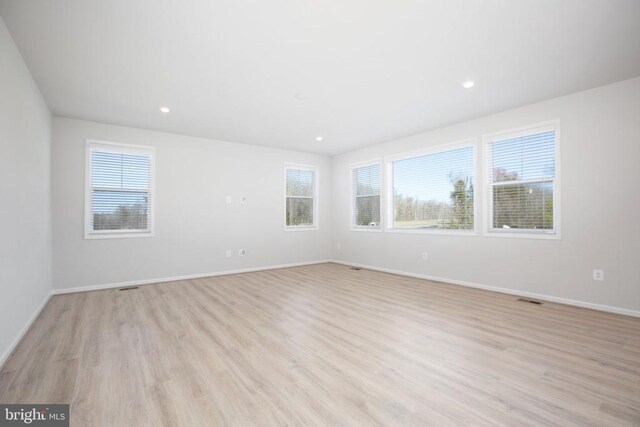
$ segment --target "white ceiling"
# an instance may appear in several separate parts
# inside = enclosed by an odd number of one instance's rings
[[[230,141],[334,154],[576,91],[640,75],[640,0],[173,0],[0,0],[0,14],[9,28],[54,115],[65,116]],[[474,89],[464,90],[460,84],[469,78],[477,81]],[[167,116],[158,111],[164,104],[172,109]]]

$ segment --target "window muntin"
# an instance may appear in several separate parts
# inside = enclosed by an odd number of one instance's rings
[[[292,165],[285,168],[285,226],[287,229],[306,228],[317,228],[318,207],[317,192],[317,168],[309,166],[298,166]]]
[[[153,231],[152,205],[153,197],[152,191],[153,173],[153,149],[117,144],[88,142],[87,153],[87,198],[85,218],[85,234],[86,238],[97,237],[131,237],[143,235],[151,235]]]
[[[492,136],[486,144],[487,172],[487,206],[488,210],[487,229],[488,233],[519,234],[556,234],[558,226],[557,221],[558,212],[557,199],[557,132],[554,125],[521,131],[517,134]]]
[[[380,230],[381,226],[381,165],[379,161],[375,163],[357,166],[352,166],[352,215],[351,224],[353,229],[365,229]]]
[[[400,158],[389,162],[390,184],[389,189],[393,192],[389,196],[390,205],[389,228],[397,230],[409,230],[425,232],[451,231],[456,232],[473,231],[475,222],[474,205],[475,164],[473,143],[469,143],[423,154]]]

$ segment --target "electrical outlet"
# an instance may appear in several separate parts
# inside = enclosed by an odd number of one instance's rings
[[[247,202],[247,197],[245,196],[241,196],[240,201],[243,205],[244,204]]]
[[[603,281],[604,279],[604,271],[599,269],[594,269],[593,272],[593,280],[599,281]]]
[[[226,200],[225,198],[227,204],[231,204],[232,202],[232,197],[230,196],[226,196]]]
[[[226,250],[226,257],[231,257],[232,255],[232,251],[230,250]]]
[[[241,249],[238,251],[238,255],[240,256],[244,256],[246,255],[246,251],[245,249]]]
[[[338,243],[336,245],[337,250],[341,250],[341,245],[342,244]]]
[[[422,259],[424,260],[428,260],[428,252],[423,252],[422,255]]]

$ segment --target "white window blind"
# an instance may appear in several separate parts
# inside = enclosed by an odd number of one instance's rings
[[[151,234],[152,230],[152,190],[153,156],[152,149],[140,148],[116,144],[96,143],[89,143],[88,150],[88,181],[87,235],[101,236],[131,235],[135,233]]]
[[[381,168],[380,163],[367,165],[352,167],[352,192],[353,196],[352,203],[352,227],[357,228],[380,229],[381,206],[380,202],[381,182]]]
[[[392,193],[390,200],[392,208],[388,226],[395,229],[409,229],[426,231],[433,230],[474,230],[474,149],[472,144],[417,156],[401,158],[390,162],[391,184]]]
[[[518,136],[494,137],[488,141],[486,148],[488,187],[488,232],[517,233],[528,232],[554,234],[556,227],[555,221],[556,167],[556,133],[554,129],[534,129],[529,132]]]
[[[317,193],[317,171],[314,167],[298,166],[286,166],[285,171],[285,226],[288,228],[312,228],[317,226],[317,214],[318,210]]]

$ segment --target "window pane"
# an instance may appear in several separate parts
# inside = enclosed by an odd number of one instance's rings
[[[122,188],[122,175],[121,154],[101,151],[92,151],[91,156],[92,165],[91,166],[92,171],[91,175],[92,179],[92,187],[99,187]]]
[[[286,226],[314,226],[313,217],[313,206],[314,202],[313,198],[303,198],[287,197],[286,202]]]
[[[286,196],[310,197],[314,197],[315,175],[315,171],[298,169],[286,169]]]
[[[473,229],[474,225],[474,170],[473,147],[465,147],[452,150],[393,162],[393,209],[394,213],[393,224],[394,228],[423,229]]]
[[[522,180],[536,180],[555,176],[555,131],[549,131],[495,142],[491,144],[492,155],[491,156],[493,163],[490,169],[493,182],[498,182]]]
[[[130,192],[108,191],[94,190],[92,196],[92,210],[93,230],[117,230],[121,229],[128,230],[134,229],[141,230],[146,230],[148,226],[149,197],[147,192]]]
[[[380,225],[380,195],[375,195],[373,196],[360,196],[355,198],[356,207],[355,218],[355,226],[365,226],[374,228],[378,228]]]
[[[134,154],[93,150],[92,153],[92,187],[132,189],[148,189],[150,184],[150,156],[142,154]]]
[[[133,153],[124,151],[118,151],[118,146],[113,146],[113,150],[100,147],[92,147],[90,152],[91,170],[90,231],[119,230],[136,230],[149,231],[150,225],[151,153]]]
[[[553,182],[543,182],[541,183],[520,184],[493,186],[493,228],[506,229],[539,229],[544,230],[553,229]]]
[[[353,219],[353,225],[360,227],[364,226],[374,228],[380,228],[380,186],[381,188],[380,164],[370,165],[352,169],[353,201],[352,199]]]
[[[354,194],[359,196],[366,195],[380,195],[380,165],[378,164],[353,169],[354,189],[355,189]]]

